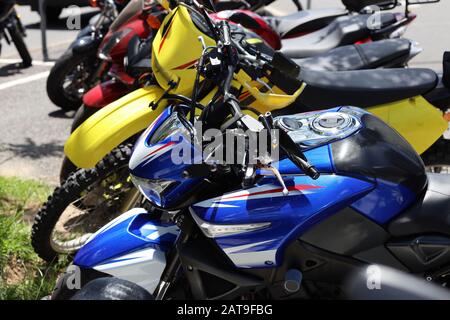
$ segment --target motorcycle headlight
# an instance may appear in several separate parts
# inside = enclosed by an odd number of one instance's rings
[[[174,181],[158,179],[147,179],[131,175],[132,182],[140,192],[144,195],[146,199],[158,206],[162,206],[161,200],[163,192],[176,182]]]
[[[107,42],[100,48],[98,56],[101,59],[110,61],[111,59],[110,54],[111,52],[117,44],[129,34],[134,30],[128,28],[123,30],[113,33]]]

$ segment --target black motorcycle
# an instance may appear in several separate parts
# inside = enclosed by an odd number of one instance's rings
[[[48,96],[53,103],[64,110],[76,110],[82,103],[82,98],[85,92],[90,89],[95,78],[95,73],[98,68],[100,61],[97,56],[97,50],[103,38],[108,31],[110,26],[117,16],[119,12],[128,1],[101,0],[100,0],[94,3],[101,9],[101,12],[90,20],[89,25],[82,29],[66,51],[56,62],[50,72],[47,82],[47,92]]]
[[[15,10],[15,1],[3,0],[0,4],[0,41],[3,37],[8,44],[14,43],[19,53],[22,60],[22,64],[24,67],[28,67],[32,65],[32,59],[27,47],[24,41],[24,37],[26,37],[25,29],[20,19]],[[0,44],[0,52],[1,50],[1,42]]]

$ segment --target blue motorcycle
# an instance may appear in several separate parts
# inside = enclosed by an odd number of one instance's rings
[[[80,250],[65,275],[60,278],[52,298],[91,297],[93,292],[98,296],[112,289],[120,297],[151,299],[283,299],[306,298],[350,298],[348,280],[362,269],[379,265],[418,275],[446,287],[450,273],[450,178],[445,175],[426,174],[422,160],[408,143],[393,129],[376,117],[357,107],[337,107],[329,110],[272,117],[270,113],[259,116],[259,121],[245,115],[229,86],[239,64],[261,60],[233,44],[227,22],[222,22],[211,26],[218,36],[218,48],[206,51],[202,61],[221,61],[198,66],[202,76],[214,75],[223,91],[214,102],[203,108],[192,98],[170,95],[174,103],[142,135],[137,142],[130,161],[130,169],[133,181],[152,208],[137,208],[123,214],[96,232]],[[197,122],[208,128],[220,128],[221,133],[242,129],[267,135],[266,144],[279,153],[277,160],[270,156],[259,157],[256,162],[249,161],[252,148],[246,135],[242,161],[221,162],[207,160],[225,144],[213,146],[198,135]],[[172,161],[180,151],[191,161]],[[192,116],[196,107],[203,110],[198,118]]]

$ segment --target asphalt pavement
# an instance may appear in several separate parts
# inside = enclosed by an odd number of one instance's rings
[[[8,46],[3,40],[0,61],[0,175],[9,176],[16,176],[41,180],[54,184],[58,183],[58,174],[63,152],[64,143],[69,135],[69,129],[74,112],[63,112],[51,103],[46,94],[46,78],[51,67],[52,62],[43,62],[41,51],[41,37],[39,27],[40,16],[26,7],[20,6],[18,11],[27,29],[28,36],[26,42],[35,61],[35,65],[30,68],[22,69],[18,63],[19,58],[13,46]],[[411,25],[405,36],[418,42],[425,50],[413,60],[412,66],[430,67],[440,72],[442,55],[446,49],[450,49],[450,20],[448,16],[450,9],[450,1],[442,0],[441,3],[419,6],[413,10],[418,14],[417,20]],[[77,34],[78,30],[67,30],[66,23],[67,12],[63,12],[59,22],[50,24],[47,36],[50,58],[55,59],[61,55]],[[278,0],[270,7],[277,14],[291,13],[295,10],[290,0]],[[341,6],[340,1],[336,0],[312,0],[313,8]],[[93,13],[89,9],[84,11],[82,22],[86,23]]]

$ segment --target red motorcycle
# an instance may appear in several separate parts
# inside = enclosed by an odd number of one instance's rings
[[[160,23],[160,19],[164,14],[163,8],[158,5],[142,6],[142,1],[131,1],[129,5],[125,8],[113,23],[99,48],[98,53],[101,63],[98,69],[97,79],[106,74],[108,75],[108,80],[97,85],[90,89],[83,97],[83,102],[84,106],[95,109],[100,108],[124,95],[135,88],[139,85],[139,80],[134,77],[127,72],[124,62],[127,56],[128,50],[133,38],[142,39],[148,39],[154,30],[158,30]],[[81,112],[77,112],[73,124],[73,130],[86,119],[86,115],[82,115]]]

